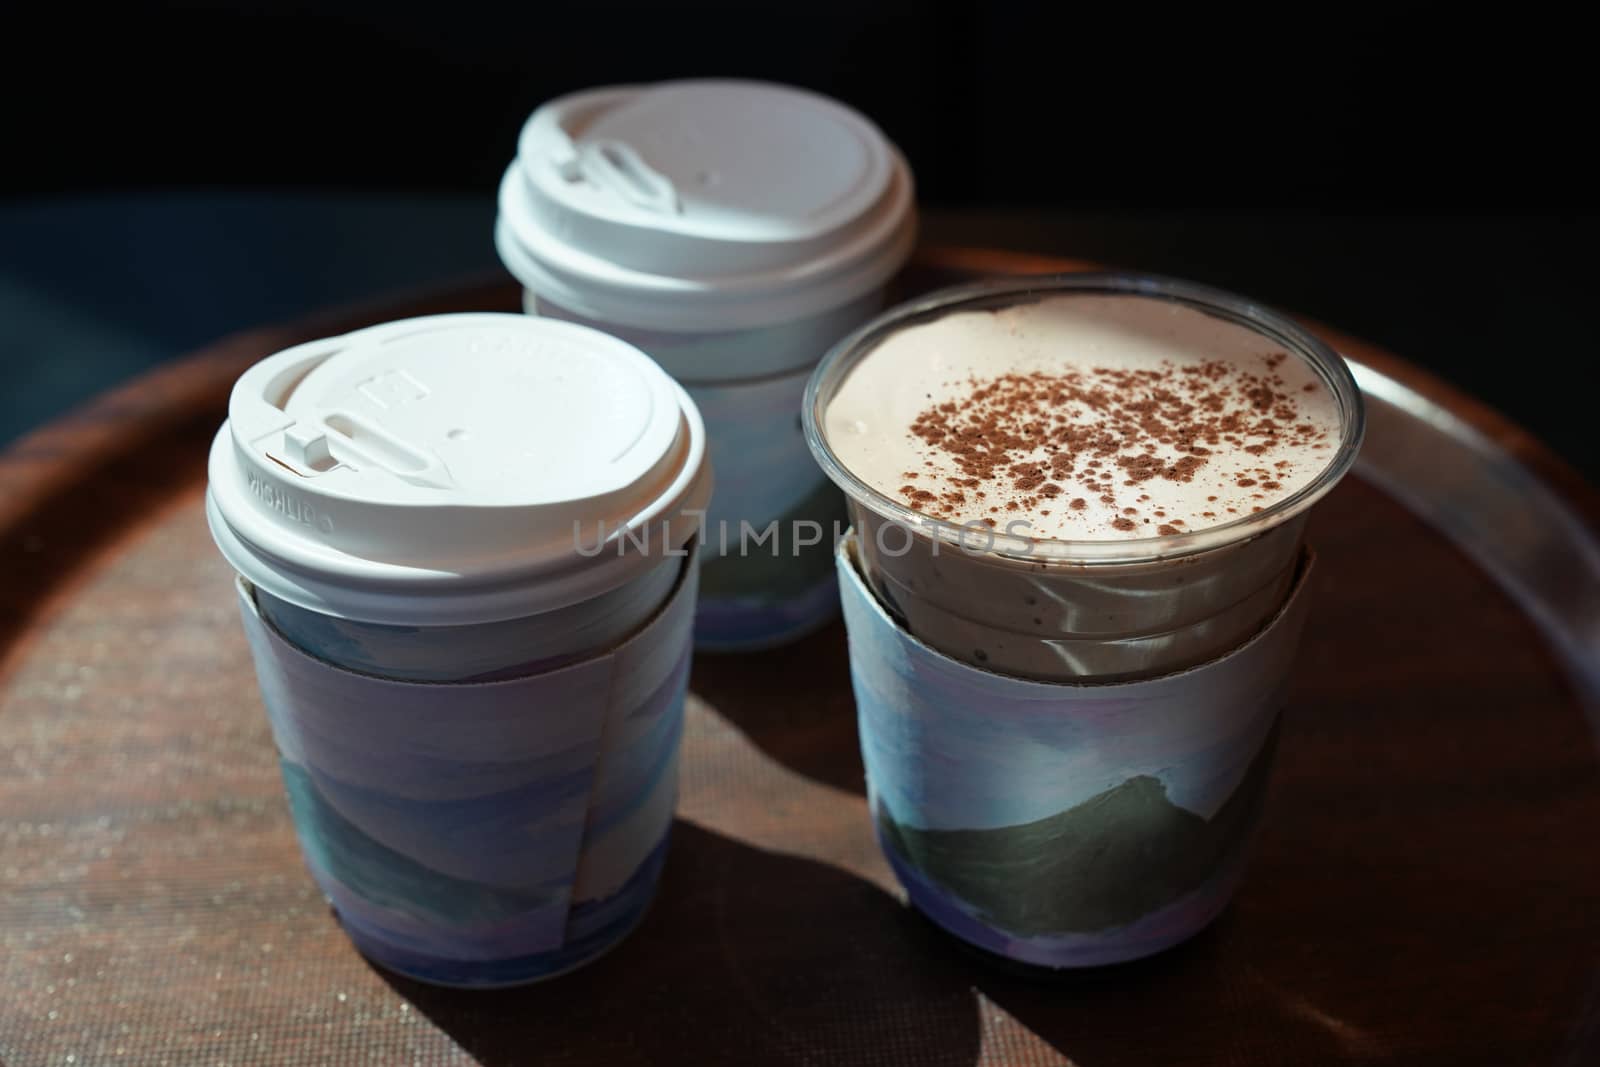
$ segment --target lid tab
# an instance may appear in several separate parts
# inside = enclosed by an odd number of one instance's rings
[[[578,150],[578,168],[580,175],[597,186],[607,190],[636,207],[662,214],[681,214],[683,209],[673,182],[665,175],[649,166],[638,153],[625,142],[616,140],[601,140],[584,143]]]

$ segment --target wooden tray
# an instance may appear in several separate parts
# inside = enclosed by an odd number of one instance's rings
[[[516,305],[516,292],[498,283],[235,337],[162,370],[23,440],[0,464],[0,1062],[15,1067],[49,1064],[956,1064],[1600,1064],[1600,775],[1591,731],[1600,594],[1595,492],[1499,416],[1367,345],[1328,333],[1359,365],[1374,417],[1362,469],[1317,509],[1312,530],[1322,563],[1258,853],[1234,906],[1198,939],[1151,961],[1044,982],[997,971],[966,954],[902,905],[869,828],[840,627],[769,654],[695,662],[679,819],[660,897],[639,932],[604,960],[559,982],[478,995],[426,988],[373,970],[346,943],[300,863],[224,564],[211,545],[201,510],[205,455],[234,379],[249,363],[291,344],[392,317]],[[906,277],[908,292],[989,273],[1071,269],[1075,264],[991,252],[929,249]]]

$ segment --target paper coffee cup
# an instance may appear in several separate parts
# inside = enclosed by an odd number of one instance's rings
[[[947,931],[985,950],[1016,961],[1054,968],[1097,966],[1151,955],[1196,934],[1225,907],[1243,871],[1269,775],[1283,690],[1307,610],[1308,557],[1297,566],[1288,597],[1247,642],[1210,662],[1155,679],[1109,684],[1066,684],[1007,677],[958,661],[919,641],[890,616],[862,577],[854,535],[841,542],[838,563],[870,805],[882,848],[914,905]]]
[[[518,155],[501,182],[496,243],[505,266],[524,284],[527,311],[601,328],[645,350],[683,384],[703,412],[719,482],[704,536],[696,644],[707,649],[755,648],[781,643],[818,626],[838,610],[830,544],[844,517],[843,500],[812,462],[796,417],[809,373],[829,345],[879,310],[886,282],[909,255],[915,228],[911,176],[899,153],[868,120],[832,100],[802,90],[751,81],[686,81],[596,89],[563,97],[538,108],[521,132]]]
[[[306,861],[357,947],[378,963],[428,981],[500,986],[558,974],[600,954],[634,926],[651,898],[671,822],[697,572],[695,539],[712,481],[700,418],[688,396],[643,354],[617,339],[577,326],[513,315],[449,315],[399,322],[291,349],[257,364],[237,382],[210,457],[207,515],[218,546],[240,576],[241,606]]]
[[[1145,276],[1078,274],[984,283],[945,290],[889,311],[839,343],[820,364],[808,388],[804,409],[806,434],[821,467],[847,494],[864,579],[892,614],[918,638],[947,655],[998,674],[1050,681],[1116,681],[1158,676],[1206,662],[1245,642],[1279,611],[1294,582],[1308,509],[1337,483],[1354,461],[1364,425],[1359,393],[1348,369],[1330,348],[1291,321],[1241,298],[1189,283]],[[896,332],[954,313],[1001,310],[1062,294],[1108,296],[1196,310],[1260,336],[1262,349],[1296,361],[1337,407],[1338,427],[1320,471],[1296,492],[1241,516],[1188,532],[1124,539],[1055,539],[937,521],[876,489],[842,462],[826,430],[828,406],[850,375]]]

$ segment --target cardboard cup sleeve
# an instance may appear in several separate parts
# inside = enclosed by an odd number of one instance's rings
[[[853,533],[841,540],[836,556],[871,811],[883,850],[913,904],[944,929],[985,950],[1022,963],[1061,968],[1109,964],[1152,954],[1196,934],[1224,908],[1240,877],[1268,778],[1285,684],[1307,610],[1312,555],[1307,553],[1281,611],[1254,637],[1220,658],[1178,673],[1130,683],[1064,684],[999,675],[937,653],[897,625],[859,575]]]
[[[478,683],[401,682],[338,668],[290,644],[259,615],[247,585],[239,583],[240,603],[304,858],[358,948],[378,962],[427,980],[464,985],[504,985],[550,976],[578,965],[614,944],[639,921],[653,896],[673,815],[697,573],[691,562],[663,607],[625,642],[580,662],[516,678]]]

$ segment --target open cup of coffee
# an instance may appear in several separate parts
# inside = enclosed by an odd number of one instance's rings
[[[495,237],[501,260],[524,287],[526,311],[604,329],[646,351],[688,390],[704,417],[719,483],[703,539],[696,647],[713,650],[751,649],[782,643],[818,627],[838,610],[830,543],[845,519],[842,498],[812,462],[796,416],[809,373],[828,346],[880,310],[886,284],[910,253],[915,227],[911,174],[896,148],[865,118],[836,102],[803,90],[759,82],[711,80],[594,89],[562,97],[539,107],[521,131],[516,159],[502,179]]]
[[[261,361],[238,380],[210,456],[207,514],[218,547],[237,572],[241,608],[305,860],[355,945],[378,964],[425,981],[466,986],[508,985],[548,977],[585,963],[618,942],[639,921],[653,895],[672,819],[697,570],[695,536],[712,487],[703,428],[692,400],[640,351],[580,325],[484,313],[407,320],[296,347]]]
[[[1007,281],[946,290],[887,313],[840,343],[816,370],[803,409],[808,439],[823,469],[847,493],[854,528],[837,558],[872,806],[885,850],[915,904],[957,935],[1009,958],[1057,968],[1115,962],[1155,952],[1198,931],[1225,905],[1240,872],[1271,755],[1280,696],[1306,608],[1305,514],[1352,466],[1364,427],[1359,391],[1339,356],[1294,323],[1249,301],[1200,286],[1154,277],[1084,274]]]

